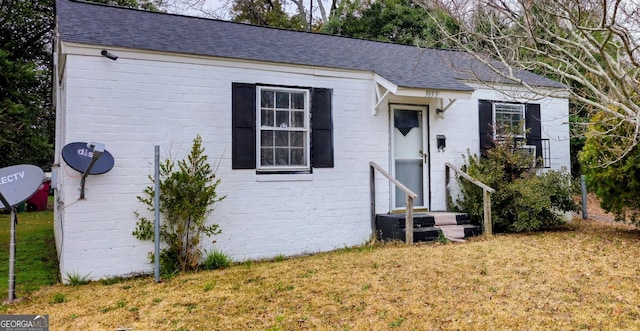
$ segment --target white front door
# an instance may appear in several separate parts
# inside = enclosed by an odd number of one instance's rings
[[[393,141],[392,146],[392,156],[393,176],[419,196],[414,201],[414,207],[419,208],[428,208],[428,177],[428,171],[427,122],[427,108],[423,106],[399,105],[392,105],[391,109],[393,116],[391,126],[393,132],[392,137]],[[404,192],[392,185],[392,209],[401,209],[406,207],[406,196]]]

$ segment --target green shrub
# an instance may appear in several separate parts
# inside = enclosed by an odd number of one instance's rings
[[[533,231],[562,223],[562,218],[557,212],[578,210],[578,206],[572,201],[572,195],[575,191],[575,187],[572,183],[570,174],[566,170],[558,171],[548,171],[538,174],[538,168],[534,166],[534,158],[518,149],[525,143],[511,137],[507,137],[502,140],[496,142],[495,147],[487,152],[487,157],[479,157],[475,155],[465,155],[465,165],[462,170],[497,191],[491,195],[493,230],[497,232],[518,232]],[[483,216],[483,190],[464,178],[457,178],[462,192],[456,203],[455,209],[469,213],[474,220],[479,222]]]
[[[232,258],[228,255],[218,250],[215,250],[208,254],[202,263],[201,268],[205,270],[213,270],[218,269],[225,268],[230,266],[232,262]]]
[[[225,198],[217,195],[217,187],[220,182],[207,160],[200,135],[193,140],[192,149],[186,160],[177,161],[177,170],[173,161],[169,159],[165,160],[160,166],[160,212],[162,216],[162,223],[160,227],[160,239],[163,247],[160,254],[160,262],[161,272],[165,275],[171,275],[180,271],[197,270],[200,264],[202,253],[200,243],[203,235],[210,236],[221,233],[218,224],[207,224],[209,215],[213,210],[213,205]],[[138,221],[132,235],[141,240],[154,240],[153,220],[141,215],[138,211],[134,212]],[[154,185],[152,184],[143,191],[144,195],[136,198],[147,207],[148,211],[153,212],[154,200]],[[155,180],[150,176],[151,182]],[[149,256],[153,259],[153,253]]]
[[[640,148],[629,141],[634,135],[635,127],[627,123],[620,123],[615,119],[608,118],[605,114],[598,114],[592,118],[592,122],[589,128],[585,145],[579,155],[583,171],[589,191],[594,192],[601,202],[601,207],[606,211],[614,213],[617,220],[624,221],[628,220],[640,226],[640,200],[638,196],[640,192]],[[633,146],[629,151],[624,150],[628,146]]]

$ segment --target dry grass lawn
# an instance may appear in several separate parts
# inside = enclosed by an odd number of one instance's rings
[[[292,330],[310,329],[329,330],[560,330],[640,330],[640,231],[622,225],[602,222],[576,220],[568,228],[557,231],[517,235],[501,235],[489,240],[480,238],[460,244],[390,245],[345,249],[336,252],[274,262],[237,264],[229,269],[186,274],[156,285],[150,276],[107,285],[99,282],[77,287],[58,285],[43,288],[21,302],[4,308],[3,314],[50,314],[51,330],[115,330],[120,327],[138,330]]]

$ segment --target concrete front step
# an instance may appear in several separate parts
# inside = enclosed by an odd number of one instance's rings
[[[468,214],[461,213],[439,212],[414,213],[414,242],[429,241],[438,240],[442,232],[446,236],[451,240],[460,240],[467,237],[476,236],[482,233],[482,227],[476,224],[472,224]],[[394,240],[405,241],[405,214],[380,214],[376,216],[376,234],[378,239],[384,241],[389,241]],[[444,233],[441,228],[445,229]]]

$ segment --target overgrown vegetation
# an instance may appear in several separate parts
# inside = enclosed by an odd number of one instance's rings
[[[533,231],[560,224],[563,220],[559,213],[579,209],[571,197],[575,192],[575,187],[572,183],[570,174],[566,171],[548,171],[539,173],[539,168],[535,167],[533,157],[521,149],[525,142],[517,140],[510,134],[495,142],[496,146],[488,151],[486,157],[471,155],[466,155],[463,170],[473,177],[497,191],[491,195],[493,230],[497,232],[518,232]],[[483,211],[483,194],[482,189],[462,178],[458,178],[461,190],[461,196],[456,202],[458,209],[469,213],[474,220],[478,221],[482,219]]]
[[[593,117],[587,133],[587,139],[579,157],[582,164],[582,171],[585,176],[589,190],[595,193],[600,200],[603,209],[616,215],[616,219],[621,221],[628,220],[640,226],[640,199],[637,198],[640,191],[640,163],[638,159],[640,155],[640,147],[636,145],[621,158],[612,164],[606,161],[616,158],[616,155],[623,155],[622,150],[630,146],[628,139],[633,136],[634,126],[628,123],[619,123],[615,129],[611,130],[610,125],[602,124],[610,121],[617,122],[611,115],[601,113]]]
[[[191,151],[185,160],[177,161],[177,170],[172,160],[166,159],[160,166],[160,210],[162,222],[160,228],[160,237],[162,248],[160,254],[160,265],[162,274],[173,274],[179,271],[197,270],[200,265],[202,254],[200,244],[203,235],[208,237],[221,233],[218,224],[207,224],[209,215],[213,210],[214,204],[225,199],[217,194],[217,188],[220,182],[208,161],[202,146],[202,140],[199,134],[194,140]],[[135,215],[138,221],[132,235],[141,240],[154,240],[153,220],[136,211]],[[154,212],[154,185],[152,184],[143,191],[143,195],[136,198],[147,207],[147,211]],[[150,176],[151,182],[155,180]]]

